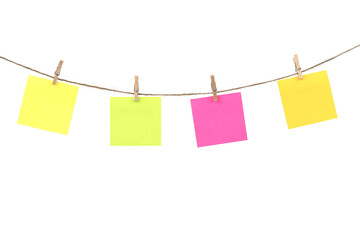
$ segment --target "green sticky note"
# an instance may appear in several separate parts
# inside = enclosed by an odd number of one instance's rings
[[[74,108],[79,87],[61,82],[57,82],[56,85],[52,85],[52,80],[45,79],[40,77],[29,76],[28,79],[18,120],[18,124],[24,125],[36,128],[63,134],[67,135],[68,133]]]
[[[161,97],[139,97],[137,102],[134,101],[134,97],[110,97],[110,146],[161,146]]]

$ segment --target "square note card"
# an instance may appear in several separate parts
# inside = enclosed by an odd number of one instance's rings
[[[33,76],[29,76],[28,79],[18,120],[18,124],[20,124],[36,128],[63,134],[68,134],[69,129],[72,116],[76,100],[79,87],[59,82],[53,85],[51,80]]]
[[[134,97],[110,97],[110,146],[161,146],[161,97],[139,97],[137,102],[134,101]]]
[[[278,85],[282,102],[287,123],[289,129],[298,127],[323,121],[337,118],[337,115],[329,81],[326,71],[322,71],[305,75],[304,74],[301,80],[297,77],[287,79],[278,81]]]
[[[247,135],[245,123],[241,93],[234,93],[230,94],[218,95],[218,101],[214,101],[212,96],[203,98],[191,99],[191,104],[196,138],[198,147],[220,144],[238,141],[247,140]]]

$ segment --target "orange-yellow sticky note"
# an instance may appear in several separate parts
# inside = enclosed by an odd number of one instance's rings
[[[304,75],[302,81],[297,77],[287,79],[278,81],[278,85],[284,110],[287,123],[289,129],[298,127],[323,121],[337,118],[337,115],[328,77],[326,71],[321,71],[315,73]]]
[[[18,124],[24,125],[45,130],[63,134],[68,134],[69,129],[72,116],[78,91],[79,87],[60,82],[57,82],[56,85],[52,85],[52,80],[42,78],[29,75],[26,87],[20,112],[18,120]]]

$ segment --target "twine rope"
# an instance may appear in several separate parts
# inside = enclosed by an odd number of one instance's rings
[[[58,78],[58,81],[66,82],[71,84],[75,84],[81,86],[102,90],[120,93],[133,95],[135,93],[121,90],[114,89],[83,83],[72,81],[62,78]],[[219,93],[228,92],[237,90],[250,87],[266,84],[297,75],[297,73],[293,73],[288,75],[269,80],[252,84],[232,88],[218,91],[216,92]],[[199,95],[203,95],[212,94],[212,92],[185,93],[140,93],[139,91],[138,95],[147,96],[184,96]],[[360,47],[360,44],[359,44],[334,56],[312,66],[301,71],[306,72],[317,67],[335,59],[359,47]],[[0,56],[0,58],[8,62],[16,65],[26,69],[48,77],[52,79],[54,78],[54,76],[44,73],[40,71],[19,63],[4,57]]]

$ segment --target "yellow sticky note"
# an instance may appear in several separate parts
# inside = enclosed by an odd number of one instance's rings
[[[134,97],[110,97],[110,146],[161,146],[161,97],[139,97],[137,102],[134,101]]]
[[[326,71],[321,71],[315,73],[304,75],[302,81],[297,77],[287,79],[278,81],[278,85],[284,110],[288,127],[289,129],[332,119],[337,118],[337,115],[328,77]]]
[[[56,85],[52,85],[52,80],[42,78],[33,76],[29,76],[28,79],[18,120],[18,124],[20,124],[36,128],[63,134],[68,134],[69,129],[77,95],[79,87],[65,83],[57,82]]]

